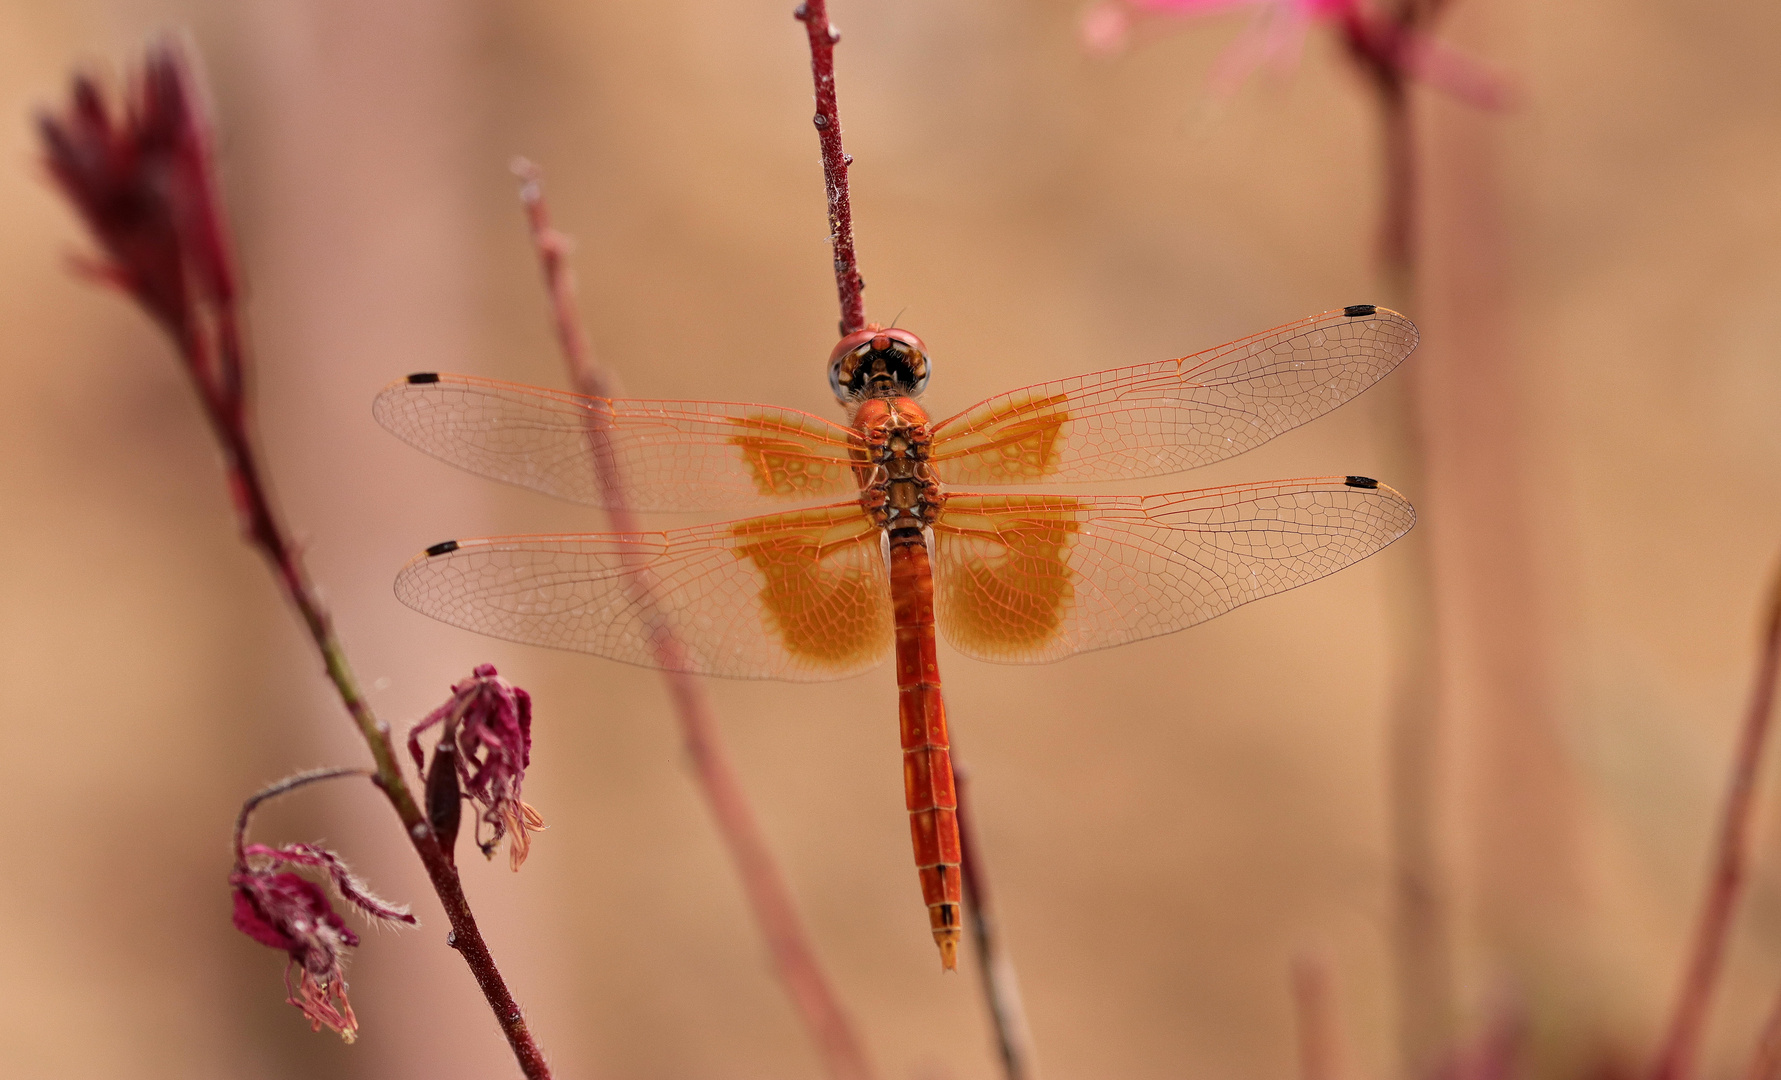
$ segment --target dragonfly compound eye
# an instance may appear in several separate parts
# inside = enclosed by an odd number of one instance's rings
[[[930,365],[924,345],[919,337],[906,330],[870,325],[841,339],[832,352],[829,363],[829,381],[837,399],[845,403],[867,397],[898,396],[918,396],[925,390],[930,374]]]

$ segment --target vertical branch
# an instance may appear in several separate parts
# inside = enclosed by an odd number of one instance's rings
[[[840,337],[861,329],[865,324],[863,297],[864,283],[856,264],[848,186],[848,169],[853,159],[844,152],[835,88],[833,48],[840,41],[840,32],[828,20],[825,0],[804,0],[793,14],[805,23],[811,51],[816,110],[813,121],[818,132],[825,178],[830,231],[841,314]]]
[[[1440,664],[1434,555],[1427,536],[1410,538],[1390,583],[1395,664],[1388,718],[1388,819],[1394,895],[1393,937],[1400,1066],[1406,1075],[1420,1074],[1451,1031],[1453,1003],[1442,870],[1436,832],[1441,715],[1437,674]],[[1376,254],[1387,302],[1411,310],[1417,283],[1419,236],[1417,147],[1404,60],[1406,45],[1418,24],[1433,13],[1440,0],[1406,0],[1378,18],[1351,7],[1339,18],[1350,57],[1371,89],[1378,109],[1381,189]],[[1426,491],[1429,468],[1422,371],[1412,368],[1401,373],[1389,393],[1394,405],[1390,428],[1392,472],[1409,491]]]
[[[400,771],[387,723],[377,719],[363,695],[332,622],[270,493],[255,451],[251,409],[245,391],[248,350],[241,334],[234,255],[212,154],[213,130],[201,81],[185,51],[173,41],[152,46],[123,111],[119,114],[90,79],[76,78],[67,112],[39,115],[39,128],[49,172],[85,221],[105,256],[93,272],[129,295],[167,332],[177,350],[222,453],[231,494],[247,540],[259,550],[304,623],[339,698],[365,740],[377,766],[373,779],[395,809],[453,926],[450,941],[463,955],[527,1078],[545,1080],[551,1075],[543,1055],[483,941],[457,875]]]
[[[719,739],[709,699],[697,678],[684,672],[682,645],[658,622],[652,635],[658,660],[699,784],[739,873],[753,914],[767,941],[777,970],[834,1080],[871,1080],[872,1072],[851,1021],[825,976],[739,779]],[[569,240],[553,228],[541,184],[541,169],[520,158],[512,167],[522,181],[520,194],[545,279],[555,329],[575,390],[588,396],[612,397],[616,388],[612,376],[597,363],[578,312],[573,276],[566,260]],[[590,426],[588,438],[613,528],[621,533],[641,531],[626,498],[623,479],[602,432]],[[644,610],[654,611],[653,583],[640,568],[631,575]]]
[[[1694,941],[1668,1031],[1652,1070],[1652,1080],[1691,1080],[1698,1046],[1722,963],[1725,945],[1747,873],[1749,838],[1762,756],[1772,719],[1777,677],[1781,670],[1781,576],[1771,587],[1757,672],[1736,752],[1719,828],[1716,854]]]
[[[1012,962],[1001,943],[970,806],[968,774],[959,761],[955,750],[952,759],[957,807],[956,813],[961,843],[961,871],[966,902],[965,908],[975,947],[975,953],[995,1029],[1005,1076],[1010,1080],[1037,1080],[1038,1075],[1030,1030],[1019,991],[1017,976]]]

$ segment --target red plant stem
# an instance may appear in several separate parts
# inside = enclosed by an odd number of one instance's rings
[[[194,66],[176,41],[153,46],[122,125],[111,120],[103,97],[91,80],[76,78],[71,110],[61,117],[45,113],[39,123],[52,176],[83,217],[107,256],[98,274],[131,295],[171,337],[184,363],[210,427],[223,453],[231,496],[249,542],[259,549],[314,640],[329,677],[377,762],[374,778],[402,820],[453,927],[451,942],[464,954],[527,1078],[545,1080],[551,1074],[480,936],[455,871],[403,779],[387,725],[377,720],[360,691],[331,621],[279,516],[257,461],[245,388],[246,361],[226,218],[218,193],[210,150],[212,131]],[[272,793],[339,773],[323,769],[273,786]],[[236,834],[238,857],[245,812]]]
[[[1407,293],[1414,276],[1417,236],[1416,159],[1404,58],[1406,47],[1418,25],[1434,13],[1412,2],[1403,5],[1392,18],[1371,18],[1355,8],[1342,16],[1341,30],[1351,58],[1372,87],[1380,111],[1383,196],[1379,221],[1378,256],[1382,267],[1396,290]]]
[[[959,760],[955,744],[951,755],[961,844],[961,873],[965,896],[965,909],[972,936],[981,977],[995,1028],[1004,1074],[1009,1080],[1038,1080],[1031,1033],[1020,994],[1015,969],[999,938],[995,915],[970,807],[968,773]]]
[[[1297,1030],[1301,1080],[1339,1080],[1342,1070],[1339,1032],[1337,1028],[1328,964],[1321,957],[1307,956],[1296,957],[1292,964],[1292,980]]]
[[[827,196],[830,236],[834,250],[834,262],[841,313],[840,337],[858,330],[865,325],[863,298],[864,283],[858,269],[854,248],[847,171],[853,159],[844,152],[835,88],[833,49],[841,34],[828,20],[825,0],[804,0],[793,14],[805,23],[812,57],[816,112],[813,120],[819,136]]]
[[[228,389],[240,386],[243,351],[235,318],[224,315],[216,323],[219,365],[203,354],[203,334],[183,344],[197,351],[187,355],[208,417],[225,454],[234,495],[251,542],[262,551],[291,601],[297,608],[323,660],[329,678],[368,745],[377,766],[373,781],[391,802],[424,867],[452,926],[447,942],[464,957],[528,1080],[548,1080],[551,1074],[543,1055],[481,936],[454,865],[438,841],[402,776],[387,722],[378,720],[365,700],[332,625],[332,619],[309,580],[296,549],[279,522],[257,464],[249,436],[243,401]],[[224,384],[218,388],[195,374],[220,371]]]
[[[851,1021],[822,970],[790,894],[740,782],[719,739],[709,699],[697,677],[672,668],[683,667],[681,643],[659,622],[652,628],[656,654],[698,781],[739,873],[753,913],[766,939],[777,970],[834,1080],[870,1080],[873,1074]],[[512,169],[522,180],[520,194],[545,279],[555,330],[575,389],[584,395],[612,398],[617,390],[614,378],[596,362],[576,304],[573,274],[567,262],[568,239],[552,227],[538,165],[518,158]],[[623,480],[598,428],[587,432],[614,531],[642,532],[626,500]],[[654,610],[653,583],[640,570],[632,575],[645,610]]]
[[[1760,1034],[1757,1048],[1743,1080],[1777,1080],[1781,1075],[1781,995],[1776,1000]]]
[[[1777,678],[1781,671],[1781,578],[1779,574],[1770,594],[1758,671],[1734,760],[1732,775],[1720,822],[1716,856],[1694,943],[1668,1031],[1652,1070],[1653,1080],[1688,1080],[1693,1074],[1698,1046],[1723,959],[1725,945],[1747,872],[1749,837],[1763,751],[1771,724]]]

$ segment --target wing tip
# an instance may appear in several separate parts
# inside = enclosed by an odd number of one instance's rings
[[[426,547],[424,554],[430,558],[457,551],[460,545],[457,540],[448,540]]]

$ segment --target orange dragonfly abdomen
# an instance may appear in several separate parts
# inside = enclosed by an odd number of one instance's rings
[[[915,858],[932,930],[945,970],[955,969],[962,924],[961,849],[957,820],[957,802],[937,657],[932,573],[925,538],[919,531],[894,533],[890,541],[890,581],[894,614],[897,679],[906,794]]]

